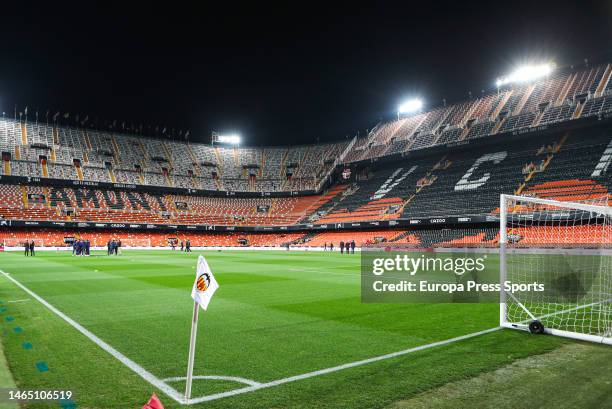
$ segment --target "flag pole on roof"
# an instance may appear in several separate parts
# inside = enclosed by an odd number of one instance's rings
[[[199,307],[206,310],[212,297],[219,286],[205,258],[200,255],[197,262],[196,275],[192,290],[191,296],[194,301],[192,321],[189,350],[188,365],[186,381],[185,398],[186,404],[191,397],[191,391],[193,376],[193,371],[197,330]]]

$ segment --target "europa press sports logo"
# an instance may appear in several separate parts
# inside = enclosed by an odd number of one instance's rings
[[[202,273],[198,278],[196,284],[197,289],[202,292],[206,291],[210,285],[210,275],[207,273]]]

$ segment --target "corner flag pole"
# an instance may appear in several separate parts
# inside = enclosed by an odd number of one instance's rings
[[[219,286],[205,258],[201,254],[198,258],[196,276],[192,291],[191,296],[194,301],[189,351],[187,375],[186,378],[185,403],[188,403],[191,397],[191,389],[192,385],[197,331],[198,317],[200,307],[206,310],[213,295]]]
[[[199,310],[199,303],[194,301],[194,305],[191,331],[189,351],[188,365],[186,381],[185,399],[187,404],[191,397],[191,393],[195,352],[197,329]]]

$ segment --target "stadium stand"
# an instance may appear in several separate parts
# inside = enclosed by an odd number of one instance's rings
[[[321,247],[326,244],[329,246],[331,242],[337,248],[341,241],[346,242],[355,241],[356,245],[360,247],[365,245],[390,241],[396,237],[403,233],[403,231],[391,230],[370,230],[366,231],[352,231],[330,232],[324,232],[317,234],[312,237],[303,238],[292,243],[297,246],[314,246]]]
[[[432,155],[362,170],[350,184],[337,185],[321,195],[269,198],[223,198],[146,193],[97,189],[94,194],[87,188],[85,196],[99,198],[89,207],[76,200],[78,188],[49,187],[40,192],[38,187],[30,186],[2,185],[0,213],[5,219],[41,219],[41,214],[32,214],[27,201],[14,201],[19,192],[42,195],[50,210],[50,220],[134,221],[172,223],[258,225],[282,225],[309,222],[318,224],[397,219],[401,217],[488,214],[496,210],[498,194],[512,192],[574,200],[608,195],[612,184],[607,174],[612,150],[610,139],[605,133],[571,132],[527,140],[499,142],[483,150],[450,151],[445,155]],[[39,172],[41,164],[33,162],[11,161],[11,170],[19,174]],[[49,174],[76,174],[74,167],[56,164],[47,167]],[[100,174],[97,179],[109,180],[109,169],[86,166],[83,170],[86,175],[93,169]],[[154,174],[162,184],[165,175]]]
[[[284,247],[288,244],[292,247],[320,247],[333,245],[337,252],[340,241],[349,242],[354,240],[357,247],[372,245],[409,245],[420,248],[477,247],[495,247],[499,239],[498,228],[459,228],[396,230],[359,230],[339,232],[321,232],[317,233],[299,232],[286,233],[204,232],[187,232],[133,231],[101,229],[96,230],[88,229],[68,230],[62,229],[0,228],[0,243],[18,246],[21,242],[34,239],[39,247],[69,247],[64,239],[72,237],[90,240],[93,246],[104,247],[110,239],[122,240],[125,247],[144,246],[169,248],[169,239],[175,239],[179,242],[189,239],[192,245],[198,247],[229,246]],[[554,244],[562,244],[568,247],[592,244],[601,244],[601,230],[595,226],[583,225],[562,226],[559,234],[555,234]],[[545,226],[535,227],[513,228],[509,234],[519,237],[515,246],[552,243],[550,233]]]
[[[65,220],[84,221],[201,224],[238,225],[280,225],[295,224],[331,196],[318,195],[280,198],[225,198],[194,196],[166,195],[130,191],[94,190],[87,188],[74,188],[52,187],[42,189],[36,186],[0,185],[0,217],[9,220]],[[32,213],[32,207],[24,198],[31,194],[39,194],[43,203],[52,211],[44,215]]]
[[[0,189],[0,220],[20,221],[59,221],[124,223],[277,227],[297,224],[340,225],[400,220],[414,218],[461,216],[496,216],[501,192],[570,201],[611,199],[612,134],[607,120],[612,116],[612,64],[560,71],[533,83],[504,86],[475,98],[380,122],[367,135],[340,142],[286,147],[224,147],[40,123],[0,118],[0,150],[2,154]],[[317,246],[325,242],[354,240],[361,244],[378,241],[417,244],[422,246],[495,245],[497,238],[496,228],[479,226],[430,230],[378,229],[373,230],[327,231],[272,233],[193,233],[193,245],[216,243],[283,246],[289,242],[299,246]],[[156,245],[167,245],[166,232],[129,232],[137,239],[146,238]],[[580,239],[593,240],[588,226],[578,226],[573,230]],[[44,232],[49,243],[58,241],[62,230]],[[337,174],[342,165],[352,168],[352,176],[346,179]],[[99,230],[96,240],[104,240],[114,233]],[[185,189],[201,189],[215,192],[193,192]],[[32,182],[10,176],[33,178]]]

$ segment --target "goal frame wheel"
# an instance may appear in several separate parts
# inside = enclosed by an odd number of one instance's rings
[[[538,320],[534,320],[529,323],[529,329],[530,333],[535,334],[543,334],[545,331],[544,325],[539,321]]]

